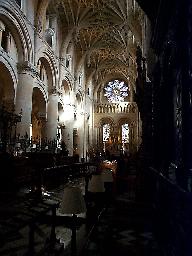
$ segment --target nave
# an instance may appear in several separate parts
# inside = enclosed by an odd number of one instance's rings
[[[103,214],[97,225],[95,229],[91,235],[86,249],[83,255],[92,256],[113,255],[111,256],[119,255],[123,256],[127,255],[134,256],[162,256],[163,254],[155,235],[155,225],[153,215],[153,211],[151,205],[145,204],[138,202],[134,199],[129,199],[129,193],[124,193],[117,196],[113,204],[108,207]]]
[[[86,182],[85,175],[78,175],[77,177],[69,175],[64,184],[44,192],[43,198],[35,202],[33,197],[29,193],[26,188],[21,188],[17,196],[4,205],[4,210],[1,206],[1,227],[5,227],[1,232],[1,238],[6,229],[13,227],[13,221],[17,222],[18,226],[17,232],[12,232],[3,239],[0,249],[1,256],[18,256],[35,255],[54,256],[58,255],[63,256],[67,255],[92,256],[112,255],[149,256],[162,256],[163,254],[160,248],[155,230],[155,215],[152,203],[142,198],[139,183],[139,177],[135,168],[135,164],[129,163],[129,169],[123,171],[117,168],[116,173],[112,180],[105,185],[105,192],[86,192]],[[76,229],[76,241],[75,252],[71,245],[71,239],[72,235],[69,217],[61,215],[59,210],[65,189],[72,186],[80,188],[84,196],[87,208],[86,215],[82,214],[78,215],[79,220]],[[52,211],[50,211],[51,207],[56,207],[56,213],[54,226],[55,238],[54,247],[50,246],[52,227],[51,217]],[[29,226],[26,224],[21,225],[22,218],[30,215]],[[90,173],[93,177],[96,172],[89,172],[89,183],[90,181]],[[20,208],[19,214],[13,217],[14,213]],[[34,224],[33,228],[33,236],[31,236],[31,224]],[[45,209],[44,208],[48,201],[50,206]],[[102,174],[103,169],[98,172],[97,176]],[[37,213],[42,216],[38,219]],[[5,213],[9,215],[5,219]],[[12,210],[10,209],[12,204]]]

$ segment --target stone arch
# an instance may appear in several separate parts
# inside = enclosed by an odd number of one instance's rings
[[[9,62],[9,61],[2,56],[0,56],[0,64],[5,67],[10,75],[13,82],[14,94],[14,104],[15,102],[15,96],[18,80],[17,73],[16,71]]]
[[[46,11],[48,7],[50,2],[52,1],[50,0],[42,0],[40,3],[36,13],[35,21],[35,25],[37,29],[38,32],[41,33],[44,31],[46,24]]]
[[[15,88],[16,80],[13,72],[10,68],[9,66],[2,62],[1,61],[1,57],[0,59],[0,98],[0,105],[4,106],[7,111],[12,111],[14,110],[15,100]]]
[[[60,51],[60,55],[62,58],[66,58],[65,57],[67,53],[67,50],[69,45],[72,44],[72,46],[74,46],[73,44],[73,40],[72,42],[73,38],[74,28],[71,28],[68,32],[61,44]]]
[[[61,89],[63,97],[64,104],[69,104],[71,101],[71,91],[72,91],[71,89],[71,85],[67,79],[64,79],[62,82]]]
[[[34,88],[38,88],[42,93],[47,104],[48,98],[48,92],[44,86],[42,86],[42,84],[37,81],[34,85]]]
[[[37,53],[36,58],[37,59],[36,66],[40,74],[41,63],[42,64],[46,67],[47,72],[48,70],[50,80],[52,81],[51,83],[51,87],[48,88],[51,89],[52,89],[56,87],[58,79],[58,74],[59,74],[57,66],[53,55],[46,51],[48,50],[43,46],[42,49],[41,47]]]
[[[65,75],[61,77],[61,81],[60,79],[61,83],[65,80],[70,88],[71,92],[74,88],[74,80],[72,75],[68,72],[67,73],[63,72]]]
[[[50,64],[46,58],[42,57],[40,59],[39,57],[38,63],[38,67],[39,75],[40,79],[44,85],[45,88],[48,92],[51,88],[55,87],[53,85],[53,77],[52,70],[50,66]]]
[[[33,60],[33,49],[31,40],[29,32],[22,17],[17,14],[19,13],[14,13],[13,9],[8,9],[7,6],[7,0],[5,4],[6,5],[6,9],[3,4],[3,2],[0,8],[0,20],[7,26],[15,41],[18,51],[18,61],[20,62],[27,61],[32,62]]]
[[[128,123],[130,126],[130,120],[127,118],[120,118],[117,123],[119,127],[120,126],[123,124]]]
[[[114,120],[110,117],[104,117],[102,118],[101,118],[99,122],[99,126],[101,127],[105,124],[111,124],[109,125],[114,126]]]

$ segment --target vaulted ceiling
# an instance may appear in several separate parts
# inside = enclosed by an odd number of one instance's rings
[[[76,70],[80,69],[82,64],[84,63],[86,68],[86,78],[92,78],[97,88],[99,91],[108,80],[116,78],[122,79],[133,84],[136,78],[136,66],[135,57],[137,44],[138,45],[142,46],[143,40],[143,26],[145,21],[145,17],[144,13],[136,1],[129,0],[55,0],[50,2],[47,12],[49,13],[56,12],[60,19],[64,35],[66,35],[64,40],[73,41],[75,44],[77,63]]]

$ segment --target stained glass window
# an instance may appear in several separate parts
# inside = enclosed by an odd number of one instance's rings
[[[122,125],[122,143],[129,143],[129,125],[126,123]]]
[[[104,124],[103,127],[103,142],[107,142],[109,140],[110,134],[110,124]]]
[[[105,91],[104,96],[106,96],[109,102],[114,103],[119,102],[123,102],[128,95],[128,87],[125,83],[124,81],[116,80],[112,80],[114,81],[110,81],[104,88]]]

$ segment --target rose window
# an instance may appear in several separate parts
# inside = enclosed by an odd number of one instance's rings
[[[128,95],[128,87],[125,83],[124,81],[114,80],[115,81],[110,81],[104,88],[105,91],[104,96],[106,96],[109,102],[114,103],[119,102],[123,102]]]

